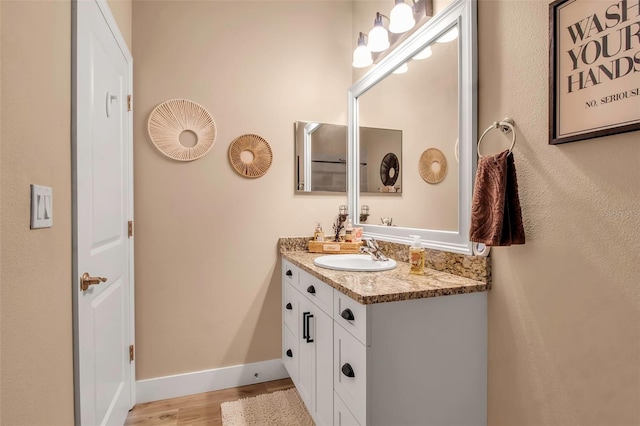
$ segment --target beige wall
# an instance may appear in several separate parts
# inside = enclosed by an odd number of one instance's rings
[[[494,285],[489,294],[489,425],[636,425],[640,423],[640,296],[638,259],[640,236],[638,221],[640,214],[640,133],[636,132],[555,146],[548,146],[548,1],[494,1],[482,0],[479,5],[479,127],[482,132],[491,122],[510,116],[515,120],[518,139],[514,150],[527,242],[524,246],[494,249],[492,253]],[[493,147],[483,144],[490,153],[504,148],[509,141],[496,131]]]
[[[351,4],[347,2],[258,2],[146,1],[133,3],[133,16],[135,64],[134,81],[136,100],[134,113],[135,143],[136,300],[137,379],[143,379],[278,358],[280,354],[281,316],[280,311],[281,285],[276,243],[279,236],[311,235],[318,220],[322,222],[328,234],[340,204],[346,204],[346,196],[294,195],[294,153],[293,124],[297,119],[346,124],[346,91],[351,83]],[[172,98],[188,98],[204,106],[215,119],[218,131],[215,145],[205,157],[185,164],[168,159],[155,149],[146,132],[147,117],[157,104]],[[233,139],[248,132],[263,136],[273,148],[273,163],[266,175],[253,181],[238,176],[229,165],[228,148]]]
[[[0,404],[1,410],[0,425],[68,425],[74,422],[72,326],[71,265],[71,143],[70,139],[71,101],[71,5],[69,1],[4,1],[0,2],[1,76],[1,124],[2,156],[0,160],[1,194],[0,240],[2,244],[0,267],[2,271],[0,308],[1,316]],[[54,224],[51,229],[29,230],[30,188],[31,183],[52,186],[54,195]],[[121,8],[118,21],[126,20],[126,10]]]
[[[73,424],[73,373],[71,284],[70,88],[71,42],[71,2],[32,2],[2,1],[2,134],[1,193],[2,213],[0,229],[3,248],[1,262],[2,266],[1,329],[2,351],[1,369],[2,375],[2,424]],[[30,187],[32,183],[54,187],[54,227],[30,231]]]
[[[121,33],[130,50],[132,50],[132,0],[107,0],[110,9],[117,23]]]

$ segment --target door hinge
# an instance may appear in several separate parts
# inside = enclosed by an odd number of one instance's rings
[[[128,112],[132,111],[132,95],[128,95],[127,98],[127,110]]]
[[[134,360],[134,345],[130,345],[129,348],[129,356],[130,362],[133,362]]]
[[[128,236],[130,239],[133,235],[133,221],[128,221]]]

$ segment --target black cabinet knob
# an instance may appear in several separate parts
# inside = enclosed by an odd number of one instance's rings
[[[293,275],[291,270],[287,270],[286,272],[286,276],[291,277]]]
[[[307,288],[307,292],[311,294],[315,294],[316,292],[315,287],[312,285]]]
[[[353,378],[355,377],[355,374],[353,369],[349,363],[347,363],[342,366],[341,370],[344,375],[348,377]]]
[[[353,312],[349,309],[348,308],[344,310],[343,310],[341,314],[342,318],[346,319],[344,320],[353,321],[355,318]]]
[[[291,303],[287,303],[286,305],[286,309],[288,310],[292,310],[292,305]]]
[[[293,354],[291,349],[289,349],[286,351],[286,355],[289,357],[293,357]]]

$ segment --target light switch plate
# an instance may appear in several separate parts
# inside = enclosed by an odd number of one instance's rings
[[[30,225],[31,229],[45,228],[52,227],[53,223],[53,207],[52,188],[38,185],[31,184],[31,218]]]

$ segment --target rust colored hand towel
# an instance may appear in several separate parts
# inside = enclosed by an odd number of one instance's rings
[[[482,243],[488,246],[508,246],[512,244],[525,244],[525,236],[518,193],[517,179],[513,154],[507,150],[494,156],[486,156],[479,159],[473,196],[470,235],[470,241]]]

